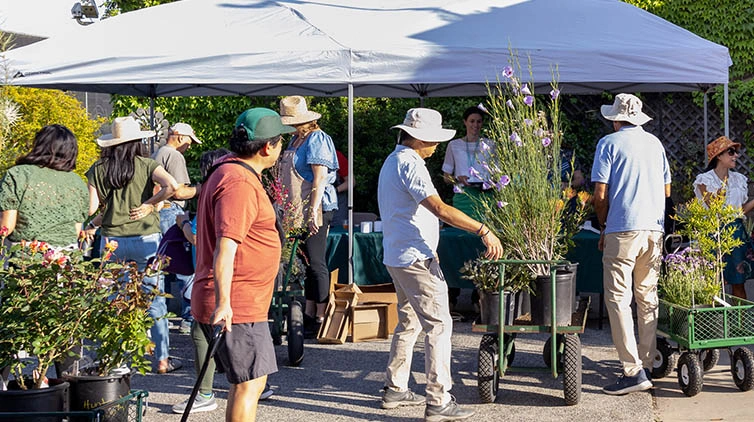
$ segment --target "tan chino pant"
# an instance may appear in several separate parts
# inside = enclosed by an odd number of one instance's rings
[[[603,255],[605,304],[607,309],[614,343],[625,375],[634,377],[644,368],[652,368],[654,354],[656,347],[656,334],[658,310],[657,284],[660,270],[663,232],[654,231],[630,231],[605,234]],[[637,303],[638,347],[634,333],[634,324],[631,307],[632,297]]]
[[[449,391],[453,385],[450,371],[451,351],[452,319],[450,313],[446,281],[436,259],[415,262],[409,267],[386,267],[395,284],[397,295],[399,321],[393,336],[389,360],[386,373],[386,386],[397,391],[405,391],[408,387],[413,351],[416,340],[421,331],[425,331],[425,369],[427,378],[426,393],[426,401],[428,405],[444,405],[450,401]]]

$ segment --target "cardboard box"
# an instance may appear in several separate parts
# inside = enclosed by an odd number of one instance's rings
[[[342,344],[346,341],[348,334],[349,326],[350,302],[347,300],[333,299],[328,304],[324,320],[317,335],[317,339],[319,343]]]
[[[384,303],[389,305],[387,310],[386,329],[391,335],[398,323],[397,300],[397,296],[395,290],[395,286],[391,283],[384,283],[382,284],[355,286],[360,292],[357,296],[357,305],[363,305],[377,303]],[[336,289],[348,287],[349,285],[336,284]]]
[[[368,313],[373,317],[378,317],[381,325],[380,332],[386,332],[388,336],[394,331],[398,323],[397,302],[397,297],[393,283],[386,283],[382,284],[355,286],[357,285],[336,284],[334,294],[340,292],[341,297],[345,297],[346,292],[356,292],[356,302],[353,304],[359,306],[378,305],[388,305],[383,313]],[[351,323],[349,329],[349,335],[353,338],[360,339],[352,341],[365,341],[370,337],[358,332],[354,333],[354,327],[358,327]],[[352,307],[351,317],[352,321],[354,316]],[[374,339],[387,337],[371,337]],[[366,320],[361,322],[366,325]]]
[[[387,318],[388,304],[384,303],[376,303],[372,304],[351,306],[351,342],[359,342],[380,339],[387,339],[391,333],[387,329]]]
[[[341,344],[345,342],[350,330],[351,309],[357,302],[358,296],[361,292],[358,286],[354,285],[342,285],[331,293],[326,311],[324,320],[317,335],[317,339],[319,343]]]

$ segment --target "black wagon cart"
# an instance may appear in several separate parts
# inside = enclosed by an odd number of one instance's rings
[[[529,314],[525,314],[512,321],[506,321],[505,303],[504,294],[500,294],[499,308],[500,324],[492,325],[474,324],[472,331],[484,333],[480,343],[478,359],[478,388],[480,399],[486,403],[491,403],[497,398],[500,382],[508,372],[549,373],[556,379],[562,374],[565,401],[567,405],[575,405],[579,403],[581,395],[582,371],[582,360],[580,334],[584,332],[590,297],[579,298],[575,311],[572,315],[570,325],[557,325],[557,309],[556,265],[570,265],[569,261],[521,260],[498,260],[489,262],[499,265],[500,287],[504,286],[505,270],[507,265],[544,264],[550,265],[550,299],[551,325],[534,325]],[[549,332],[550,336],[543,349],[544,367],[520,367],[512,365],[515,355],[515,341],[518,335]]]

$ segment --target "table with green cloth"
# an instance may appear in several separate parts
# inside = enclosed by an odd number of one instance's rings
[[[459,270],[466,261],[475,259],[484,248],[481,239],[473,234],[453,228],[445,228],[440,231],[440,239],[437,252],[440,260],[440,264],[449,287],[474,288],[472,281],[460,278]],[[382,232],[363,233],[354,231],[353,259],[354,283],[358,285],[367,285],[393,282],[390,277],[383,263],[383,237]],[[331,228],[327,240],[327,260],[329,270],[339,269],[338,283],[348,283],[348,232],[339,228]]]
[[[482,241],[478,236],[452,227],[441,229],[438,252],[441,267],[449,287],[474,288],[472,281],[461,278],[459,271],[466,261],[475,259],[484,248]],[[354,282],[358,285],[389,283],[391,279],[383,263],[383,236],[381,232],[364,233],[354,232],[353,264],[354,272]],[[575,246],[566,258],[579,264],[577,275],[576,290],[582,292],[602,293],[602,253],[598,249],[599,234],[586,230],[582,230],[574,236]],[[331,228],[327,240],[327,259],[329,271],[339,268],[339,283],[348,283],[348,232],[340,228]]]

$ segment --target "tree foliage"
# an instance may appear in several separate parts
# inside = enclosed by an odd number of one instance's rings
[[[623,0],[629,3],[646,10],[713,42],[726,46],[729,50],[733,63],[730,69],[730,106],[749,116],[754,115],[754,20],[754,2],[747,0],[731,0],[727,1],[711,0]],[[713,99],[720,107],[723,102],[722,87],[718,87]],[[752,123],[749,118],[746,123]]]
[[[29,152],[33,144],[34,136],[43,126],[51,124],[60,124],[69,128],[75,135],[78,141],[79,152],[75,172],[83,178],[86,171],[99,156],[99,149],[95,142],[97,132],[104,119],[90,119],[82,104],[73,96],[58,90],[48,90],[10,86],[6,86],[4,94],[20,106],[21,118],[14,126],[12,130],[12,136],[6,147],[0,153],[0,174],[15,163],[16,158]]]

